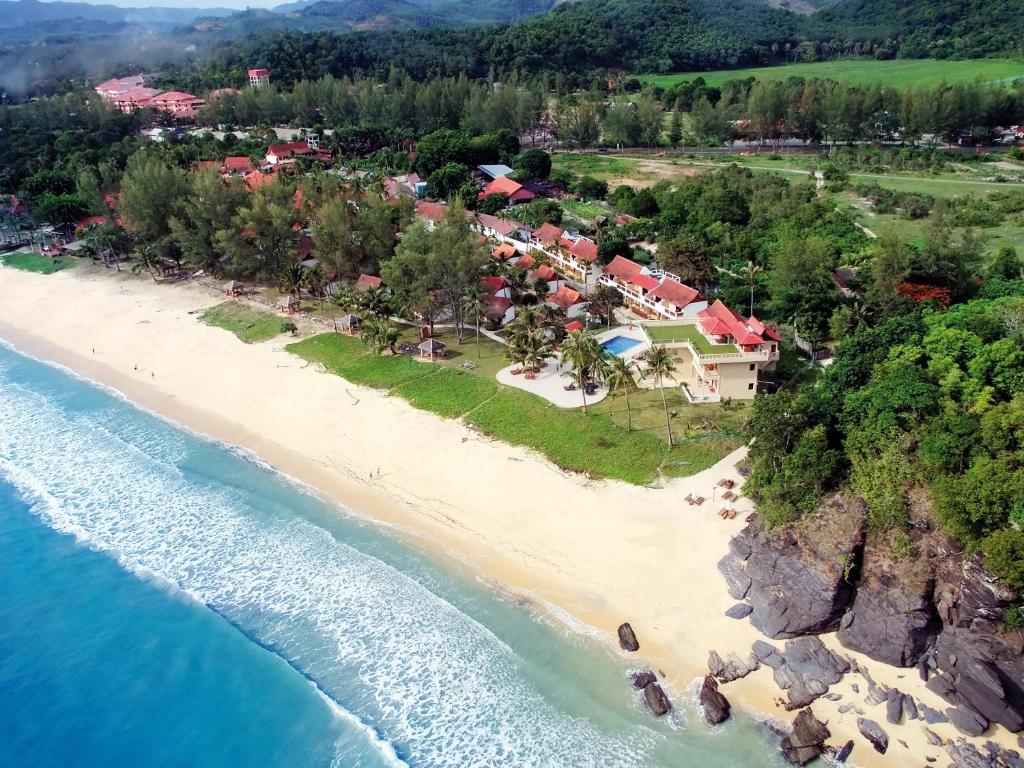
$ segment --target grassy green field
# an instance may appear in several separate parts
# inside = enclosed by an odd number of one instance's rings
[[[903,88],[921,85],[934,85],[942,82],[985,81],[1010,81],[1019,77],[1024,78],[1024,60],[988,59],[962,61],[946,60],[910,60],[904,59],[885,61],[870,59],[844,59],[831,61],[811,62],[765,67],[707,72],[689,72],[664,75],[643,75],[638,79],[666,88],[677,83],[703,77],[709,85],[718,86],[728,80],[748,78],[783,80],[793,76],[808,78],[827,78],[858,85],[883,84],[890,87]]]
[[[45,256],[29,251],[18,251],[11,253],[0,255],[0,264],[25,271],[48,275],[75,265],[75,260],[71,257],[63,255],[56,258]]]
[[[359,340],[328,332],[288,346],[288,350],[306,360],[320,363],[329,371],[357,384],[385,390],[410,402],[413,406],[448,418],[462,418],[485,433],[506,442],[536,450],[564,469],[641,485],[652,483],[660,476],[684,476],[706,469],[741,444],[740,427],[746,411],[742,408],[728,410],[688,404],[678,391],[666,392],[678,445],[668,447],[660,394],[654,391],[637,391],[630,396],[634,431],[625,430],[627,420],[624,397],[611,397],[592,408],[590,417],[577,410],[563,410],[534,395],[498,384],[492,374],[507,362],[496,354],[502,346],[489,341],[481,345],[481,356],[478,360],[472,334],[460,346],[449,336],[449,360],[444,364],[418,362],[407,356],[377,356],[367,352]],[[461,366],[472,359],[476,367],[467,371]],[[410,341],[411,331],[403,332],[403,341]]]
[[[205,310],[200,316],[200,320],[206,324],[224,329],[234,334],[245,343],[255,343],[269,340],[286,331],[290,321],[271,313],[255,309],[241,302],[227,301]]]

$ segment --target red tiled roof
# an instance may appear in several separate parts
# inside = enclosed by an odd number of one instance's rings
[[[249,69],[248,72],[248,77],[254,77],[265,76],[269,75],[269,70],[265,68]]]
[[[543,245],[548,246],[555,245],[563,235],[563,230],[550,222],[546,222],[532,232],[532,237]]]
[[[251,159],[246,156],[229,156],[224,159],[223,167],[229,171],[236,172],[247,172],[253,170],[253,165]]]
[[[538,279],[542,279],[549,282],[554,280],[557,278],[557,274],[553,268],[543,263],[527,276],[532,283]]]
[[[577,291],[565,285],[563,285],[554,292],[548,295],[547,302],[560,306],[567,309],[581,302],[581,294]]]
[[[648,294],[648,298],[660,299],[680,308],[687,306],[700,296],[699,291],[670,278],[664,278],[661,283]]]
[[[658,279],[646,274],[639,273],[623,279],[630,284],[638,287],[645,291],[650,291],[655,288],[660,284]]]
[[[484,276],[479,279],[489,294],[495,294],[505,288],[506,283],[504,278],[499,276]]]
[[[480,226],[486,228],[490,229],[502,235],[507,236],[520,229],[524,226],[516,221],[498,217],[488,214],[478,214],[477,219]]]
[[[494,194],[504,194],[511,197],[523,189],[522,185],[512,179],[505,177],[498,177],[485,186],[483,190],[478,196],[482,199]]]
[[[491,295],[486,298],[485,302],[487,306],[485,314],[494,317],[503,317],[508,310],[513,306],[513,302],[507,298]]]
[[[524,254],[517,260],[512,265],[518,269],[531,269],[536,265],[536,261],[532,255],[528,254]]]
[[[643,266],[621,256],[615,256],[609,264],[603,268],[604,273],[620,279],[627,279],[641,273]]]
[[[779,338],[777,332],[759,321],[754,315],[747,321],[723,304],[719,299],[697,315],[706,332],[715,335],[728,335],[733,337],[738,345],[750,345],[763,343],[765,337],[775,340]]]
[[[164,102],[186,102],[198,100],[196,96],[183,92],[171,91],[169,92],[164,92],[154,99],[155,101]]]
[[[363,273],[359,275],[359,276],[355,284],[356,288],[362,289],[377,288],[382,287],[382,281],[380,277],[370,275]]]
[[[446,217],[447,207],[443,204],[424,201],[418,201],[415,206],[416,216],[423,218],[427,218],[433,221],[441,221]]]
[[[574,244],[570,250],[570,254],[575,258],[580,261],[591,263],[597,260],[598,256],[598,248],[595,242],[582,238]]]
[[[264,174],[259,171],[252,171],[244,176],[244,181],[246,188],[250,191],[254,191],[260,187],[272,181],[274,177],[273,173]]]
[[[492,257],[501,261],[517,257],[519,253],[515,247],[507,243],[502,243],[492,251]]]
[[[566,332],[572,332],[580,330],[584,328],[583,324],[579,321],[573,321],[567,324],[566,324],[564,328]]]

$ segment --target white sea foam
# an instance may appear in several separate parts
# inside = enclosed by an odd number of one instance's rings
[[[420,766],[604,766],[645,764],[653,745],[650,731],[611,734],[553,707],[522,675],[514,652],[486,628],[397,569],[350,546],[286,508],[293,497],[258,498],[248,488],[221,483],[216,475],[194,477],[190,463],[213,460],[212,448],[192,445],[168,428],[108,402],[77,409],[12,380],[9,369],[0,367],[0,470],[53,528],[72,534],[88,546],[107,551],[138,575],[181,591],[225,617],[256,642],[273,651],[313,682],[343,717],[360,726],[386,760]],[[352,746],[339,743],[338,765],[353,766],[344,755]]]

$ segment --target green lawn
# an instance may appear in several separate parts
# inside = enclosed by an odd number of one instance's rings
[[[1024,61],[1004,59],[989,59],[958,61],[953,60],[905,59],[885,61],[870,59],[844,59],[839,60],[709,72],[690,72],[661,75],[643,75],[638,79],[667,88],[676,83],[702,77],[712,86],[719,86],[727,80],[748,78],[783,80],[793,76],[808,78],[827,78],[858,85],[883,84],[889,87],[903,88],[921,85],[934,85],[944,82],[961,82],[979,79],[987,82],[998,81],[1010,82],[1014,79],[1024,77]]]
[[[0,255],[0,264],[25,271],[48,275],[72,266],[76,263],[72,257],[63,255],[53,258],[29,251],[18,251],[11,253]]]
[[[690,406],[676,389],[666,393],[678,444],[670,449],[665,438],[664,412],[659,392],[644,391],[631,394],[635,430],[627,432],[624,397],[606,398],[588,417],[579,410],[563,410],[534,395],[498,384],[491,373],[506,364],[489,345],[478,363],[470,354],[476,350],[471,335],[462,346],[454,344],[453,359],[442,365],[416,361],[407,356],[378,356],[368,353],[359,340],[328,332],[288,346],[288,350],[306,360],[320,363],[329,371],[355,383],[385,390],[408,401],[416,407],[449,418],[461,417],[485,433],[506,442],[536,450],[564,469],[645,486],[660,477],[689,475],[709,467],[743,442],[739,433],[742,409],[727,412],[707,406]],[[467,372],[460,365],[471,358],[477,367]]]
[[[559,201],[561,206],[568,212],[577,216],[583,219],[593,219],[599,216],[609,216],[611,213],[610,208],[606,205],[590,202],[581,201],[569,199]]]
[[[286,331],[290,321],[269,312],[255,309],[242,302],[227,301],[205,310],[200,316],[200,320],[206,324],[224,329],[234,334],[245,343],[255,343],[269,340]]]
[[[629,158],[617,157],[601,154],[555,154],[552,158],[553,168],[567,170],[580,175],[592,176],[601,180],[630,175],[634,172],[642,158]]]
[[[714,344],[708,341],[693,324],[681,324],[679,325],[645,325],[645,330],[652,341],[659,343],[668,343],[688,341],[702,354],[716,354],[735,353],[739,351],[736,345],[728,344]]]

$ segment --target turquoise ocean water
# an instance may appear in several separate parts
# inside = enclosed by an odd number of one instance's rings
[[[0,345],[0,765],[7,766],[516,766],[685,766],[715,768],[779,765],[769,735],[742,717],[715,731],[704,725],[691,705],[680,700],[671,722],[650,719],[626,684],[627,663],[584,634],[569,631],[539,611],[492,592],[467,574],[450,572],[351,511],[339,509],[237,451],[190,434],[77,377]]]

